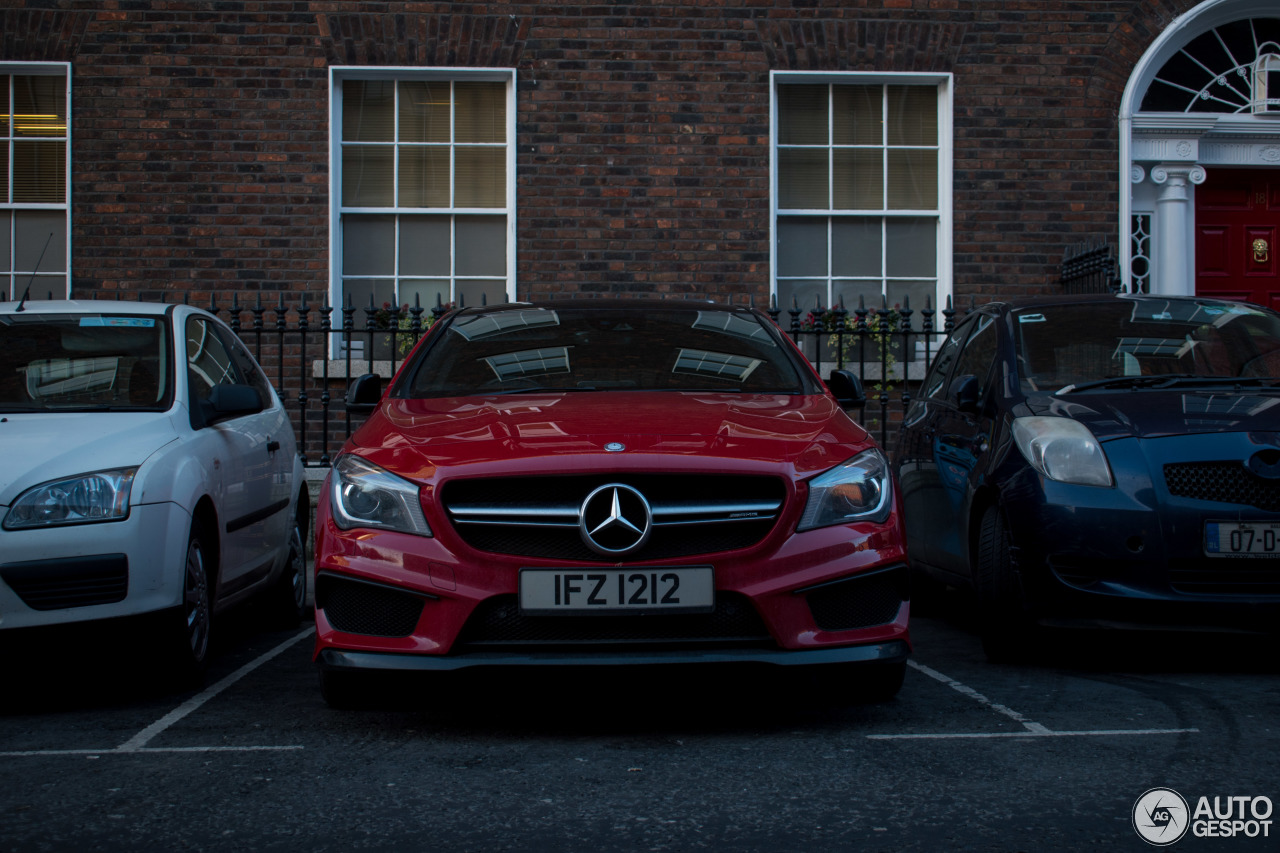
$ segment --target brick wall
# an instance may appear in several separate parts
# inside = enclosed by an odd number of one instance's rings
[[[1118,200],[1116,112],[1130,69],[1154,38],[1192,0],[972,0],[703,0],[626,4],[256,2],[10,0],[0,12],[0,60],[73,63],[72,259],[74,292],[189,293],[195,301],[285,291],[321,297],[328,284],[328,65],[428,65],[518,68],[518,296],[534,298],[575,291],[693,294],[764,301],[769,283],[768,73],[772,70],[931,71],[955,74],[955,283],[958,297],[1037,292],[1051,286],[1065,245],[1114,235]]]

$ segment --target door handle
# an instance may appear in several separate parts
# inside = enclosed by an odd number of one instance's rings
[[[269,454],[276,452],[280,449],[280,442],[268,439],[266,447]]]

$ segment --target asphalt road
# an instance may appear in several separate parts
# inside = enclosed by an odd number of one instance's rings
[[[269,631],[248,611],[224,623],[218,655],[203,689],[172,690],[105,636],[71,650],[5,649],[6,673],[0,684],[0,850],[27,851],[633,851],[722,851],[1149,850],[1133,826],[1134,802],[1151,788],[1170,787],[1194,810],[1199,802],[1261,810],[1263,796],[1280,805],[1280,667],[1276,647],[1236,638],[1066,637],[1061,649],[1028,666],[989,665],[954,604],[912,621],[916,649],[902,693],[890,703],[841,709],[815,706],[802,684],[756,672],[498,674],[401,686],[377,697],[375,710],[336,713],[323,705],[310,659],[310,631]],[[1250,827],[1258,837],[1198,837],[1191,831],[1169,849],[1180,851],[1280,850],[1280,813]]]

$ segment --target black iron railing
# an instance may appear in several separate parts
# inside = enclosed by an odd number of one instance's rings
[[[252,351],[289,411],[306,467],[328,467],[340,446],[359,424],[345,408],[345,391],[349,380],[372,371],[390,378],[428,327],[448,309],[441,304],[428,311],[420,306],[346,306],[335,309],[325,300],[313,301],[301,293],[297,305],[287,305],[282,294],[269,306],[259,296],[252,305],[243,305],[236,296],[225,308],[211,298],[205,309],[225,320]],[[891,428],[911,401],[910,388],[918,383],[956,318],[949,299],[946,308],[935,313],[930,306],[914,313],[905,300],[902,306],[870,308],[821,307],[780,309],[775,302],[767,312],[796,343],[825,378],[832,369],[848,369],[860,377],[869,398],[861,413],[855,413],[887,448]]]
[[[1123,286],[1118,261],[1113,252],[1113,247],[1108,244],[1080,244],[1066,248],[1060,268],[1060,283],[1066,292],[1083,294],[1102,293],[1119,293]]]

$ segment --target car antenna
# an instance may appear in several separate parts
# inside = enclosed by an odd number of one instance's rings
[[[29,280],[25,290],[14,313],[22,312],[25,310],[24,306],[25,302],[29,295],[33,281],[53,236],[52,230],[48,237]]]

